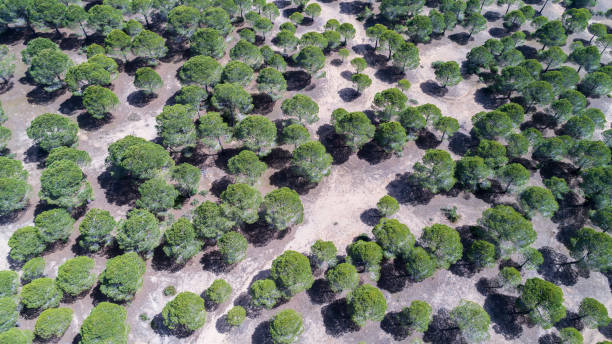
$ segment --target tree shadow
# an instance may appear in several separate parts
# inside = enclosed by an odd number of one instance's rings
[[[219,317],[216,322],[215,325],[216,330],[220,333],[224,334],[228,333],[232,330],[232,326],[227,322],[227,315],[222,315],[224,316]]]
[[[462,33],[458,33],[452,34],[448,36],[450,40],[460,45],[466,45],[471,37],[469,35],[467,32],[460,32]]]
[[[313,304],[325,304],[331,302],[335,299],[336,295],[331,289],[329,284],[327,280],[322,278],[315,280],[311,288],[306,291],[310,299]]]
[[[375,226],[379,221],[381,217],[381,216],[377,209],[375,208],[371,208],[364,211],[360,214],[360,218],[363,223],[369,226]]]
[[[500,12],[494,11],[486,11],[483,16],[488,20],[486,21],[492,22],[496,21],[502,18],[503,16]]]
[[[273,110],[276,102],[270,95],[262,93],[252,94],[252,98],[253,108],[251,112],[253,114],[258,114],[265,115],[271,113]]]
[[[347,299],[343,298],[337,300],[322,308],[321,311],[325,328],[325,333],[333,337],[339,337],[346,333],[359,331],[359,327],[352,321],[348,309]]]
[[[319,141],[325,146],[327,152],[332,156],[333,160],[333,164],[341,164],[347,161],[352,153],[352,151],[349,147],[345,145],[344,138],[340,135],[336,134],[335,129],[329,124],[324,124],[318,128],[317,133],[319,137]]]
[[[79,110],[83,110],[85,108],[82,104],[82,96],[79,96],[73,95],[60,104],[59,108],[59,112],[66,115],[70,115]]]
[[[352,50],[357,54],[363,56],[367,63],[369,67],[384,66],[387,62],[387,57],[380,54],[376,54],[376,51],[372,45],[368,44],[360,44],[352,46]]]
[[[538,344],[562,344],[562,341],[560,337],[553,333],[548,333],[550,334],[545,334],[538,338]]]
[[[200,261],[203,270],[212,272],[216,274],[223,273],[228,271],[230,266],[226,264],[221,254],[218,250],[214,250],[204,254],[201,258]]]
[[[352,1],[348,2],[340,2],[339,6],[341,14],[345,14],[354,15],[360,14],[365,8],[365,7],[369,5],[365,2],[359,1]]]
[[[395,259],[390,262],[385,262],[381,267],[380,278],[377,282],[377,286],[382,289],[386,290],[391,293],[396,293],[402,291],[405,287],[408,280],[408,277],[405,272],[405,268],[403,264],[400,259]]]
[[[269,330],[271,322],[270,320],[266,320],[261,322],[255,329],[251,337],[251,343],[256,344],[274,344],[270,334],[270,330]]]
[[[133,204],[139,195],[137,186],[132,182],[130,178],[117,178],[111,175],[111,173],[108,169],[98,176],[98,182],[100,186],[105,192],[106,200],[108,203],[120,206],[124,205]]]
[[[102,119],[95,118],[86,112],[83,112],[77,116],[77,123],[80,129],[87,131],[94,131],[98,130],[105,125],[112,122],[113,116],[108,112]]]
[[[524,45],[522,45],[515,48],[520,51],[526,59],[536,59],[538,55],[538,50],[530,46]]]
[[[599,327],[598,330],[606,339],[612,339],[612,322],[610,322],[607,326],[603,327]]]
[[[136,58],[124,64],[124,72],[131,76],[135,75],[136,72],[139,68],[148,66],[148,62],[145,58],[139,57]]]
[[[448,88],[444,87],[442,87],[436,82],[432,80],[427,81],[420,84],[420,88],[422,92],[433,97],[441,97],[445,96],[448,92]]]
[[[159,96],[158,95],[154,93],[150,93],[143,90],[138,90],[128,95],[127,100],[130,105],[136,107],[141,108],[147,106],[152,100],[157,98]]]
[[[214,162],[216,167],[222,170],[227,173],[229,173],[228,164],[229,159],[230,159],[240,153],[243,149],[239,148],[229,148],[221,151],[217,154],[215,159]],[[225,189],[221,190],[222,191]]]
[[[55,100],[66,92],[66,89],[64,88],[51,92],[46,92],[42,87],[38,86],[26,94],[26,98],[28,103],[36,105],[48,105],[54,102]]]
[[[495,38],[502,38],[509,35],[510,33],[510,31],[509,31],[504,28],[497,27],[493,27],[488,31],[491,36]]]
[[[14,86],[14,82],[12,81],[8,81],[4,83],[0,83],[0,94],[3,94],[10,91]]]
[[[297,70],[298,71],[288,71],[283,74],[285,79],[287,83],[287,91],[298,91],[303,89],[308,86],[311,82],[311,78],[310,74],[306,73],[305,71],[301,71]]]
[[[391,157],[392,154],[386,152],[382,149],[374,142],[369,142],[362,146],[357,153],[358,158],[367,161],[371,165],[375,165]]]
[[[288,187],[292,189],[301,195],[305,195],[311,190],[316,187],[317,183],[312,183],[300,176],[295,173],[292,167],[286,167],[274,173],[270,176],[270,184],[280,188],[281,187]]]
[[[361,94],[356,90],[352,88],[347,88],[340,89],[338,92],[339,97],[345,102],[351,102],[357,99]]]
[[[421,187],[415,180],[411,173],[406,172],[402,174],[396,174],[396,178],[386,186],[387,193],[396,199],[400,204],[421,205],[427,205],[434,196],[431,192]]]
[[[520,337],[523,333],[523,329],[521,324],[515,313],[514,307],[517,297],[494,293],[487,296],[483,307],[490,317],[493,324],[492,328],[497,333],[502,335],[507,340],[513,340]]]
[[[436,136],[434,134],[427,130],[421,130],[419,133],[417,140],[415,142],[418,148],[425,150],[435,148],[439,146],[439,145],[443,142],[438,140]]]
[[[461,132],[457,132],[450,138],[449,143],[449,150],[455,154],[462,156],[466,154],[470,149],[474,148],[479,144],[479,140],[471,136]]]
[[[275,239],[278,233],[270,227],[264,219],[259,219],[258,221],[252,224],[244,224],[242,231],[246,239],[250,243],[255,247],[261,247],[265,246],[273,240]]]
[[[539,249],[543,257],[543,264],[539,266],[537,271],[547,280],[553,283],[571,286],[577,284],[579,274],[572,264],[564,265],[559,265],[569,261],[568,257],[556,251],[551,247],[546,246]]]
[[[270,153],[261,159],[262,161],[266,163],[269,168],[277,169],[281,169],[286,167],[291,162],[292,156],[292,152],[281,148],[273,148]]]
[[[455,324],[450,317],[449,311],[441,307],[433,317],[428,329],[423,336],[423,340],[426,342],[430,342],[434,344],[461,343],[460,333]]]
[[[389,66],[378,69],[374,75],[378,79],[383,82],[390,84],[396,83],[404,77],[405,75],[404,71],[399,68],[392,66]]]
[[[231,183],[232,185],[232,181],[230,177],[226,175],[212,182],[210,190],[211,194],[219,198],[221,194]]]
[[[555,328],[559,329],[560,330],[567,327],[571,327],[575,328],[579,331],[582,331],[585,327],[580,318],[579,314],[568,310],[566,312],[566,317],[562,319],[558,322],[554,324]]]
[[[479,89],[475,92],[474,99],[475,102],[483,106],[486,110],[491,110],[495,109],[504,103],[504,100],[497,98],[497,94],[487,87],[484,87]]]
[[[347,70],[343,71],[340,74],[342,77],[343,78],[348,81],[352,81],[352,77],[353,73]]]
[[[384,317],[380,324],[381,329],[385,332],[391,335],[395,341],[401,341],[406,339],[412,332],[409,327],[402,325],[399,316],[400,312],[388,312]]]

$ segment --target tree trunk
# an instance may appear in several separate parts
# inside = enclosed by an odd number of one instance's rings
[[[83,32],[83,33],[85,37],[86,40],[88,37],[87,33],[85,29],[85,28],[81,22],[79,22],[80,27]]]
[[[506,15],[508,13],[510,6],[511,8],[511,3],[509,3],[505,12]]]
[[[546,48],[546,44],[544,44],[540,51],[542,51]]]
[[[538,14],[541,14],[546,6],[548,2],[548,0],[545,1],[545,2],[539,11]]]

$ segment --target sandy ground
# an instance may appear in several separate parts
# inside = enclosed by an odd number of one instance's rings
[[[336,332],[343,324],[334,311],[341,308],[341,295],[322,303],[314,292],[302,293],[272,311],[262,311],[256,318],[249,317],[241,327],[228,332],[223,327],[223,315],[235,304],[242,304],[249,286],[254,280],[266,277],[272,260],[286,249],[307,253],[311,244],[318,239],[332,240],[343,254],[346,246],[361,233],[371,233],[370,213],[379,198],[388,193],[393,195],[402,183],[402,177],[425,152],[412,142],[407,145],[402,157],[395,157],[373,163],[354,154],[334,165],[331,175],[301,197],[306,211],[304,224],[274,239],[264,231],[248,233],[254,243],[249,247],[248,258],[228,271],[217,272],[210,268],[214,249],[209,247],[178,271],[158,270],[149,260],[143,288],[127,307],[131,343],[262,343],[267,322],[279,309],[293,308],[303,313],[306,330],[301,342],[355,343],[361,340],[371,343],[391,343],[405,338],[395,338],[385,328],[385,324],[370,323],[358,331]],[[105,178],[97,178],[105,171],[106,146],[128,134],[155,139],[155,118],[168,98],[181,87],[174,75],[184,60],[176,57],[157,65],[156,70],[165,80],[157,98],[143,107],[131,106],[128,99],[135,91],[133,77],[123,72],[112,84],[122,103],[113,113],[112,120],[99,127],[89,128],[81,110],[72,108],[68,92],[49,102],[38,104],[23,101],[34,87],[20,81],[26,68],[19,62],[12,89],[0,96],[9,118],[7,125],[14,133],[9,147],[25,164],[30,174],[29,181],[33,188],[29,207],[0,230],[0,268],[6,269],[7,240],[15,229],[32,223],[36,208],[41,167],[24,132],[32,119],[45,112],[63,112],[80,123],[79,148],[89,152],[94,161],[84,170],[94,190],[95,199],[89,206],[110,210],[117,219],[124,217],[131,203],[107,197]],[[353,101],[343,101],[340,94],[350,87],[351,59],[363,53],[365,44],[369,44],[362,23],[346,10],[348,2],[320,3],[324,11],[312,26],[298,28],[298,33],[317,30],[330,18],[352,23],[357,30],[356,36],[348,45],[352,55],[342,64],[332,64],[333,56],[328,57],[324,78],[313,79],[311,85],[300,91],[318,101],[320,121],[308,127],[314,137],[324,132],[332,111],[340,106],[352,112],[370,110],[374,94],[396,83],[376,73],[385,66],[368,67],[364,72],[372,77],[373,84]],[[462,61],[469,50],[490,37],[486,29],[466,45],[459,45],[446,38],[419,45],[421,65],[404,76],[413,84],[407,96],[420,104],[433,103],[444,113],[459,119],[462,134],[471,129],[470,117],[485,108],[476,102],[478,90],[484,86],[473,75],[442,97],[431,96],[421,85],[435,79],[430,64],[438,60]],[[148,321],[138,320],[142,313],[153,319],[171,298],[163,296],[162,289],[172,284],[180,291],[202,292],[217,278],[225,278],[234,288],[231,301],[208,313],[206,325],[187,339],[155,334]],[[404,281],[405,287],[383,289],[389,305],[388,312],[397,312],[417,298],[429,302],[435,310],[453,308],[462,297],[493,308],[499,297],[478,293],[476,283],[482,278],[490,278],[496,274],[496,269],[487,269],[474,275],[464,276],[440,270],[431,278],[417,284]],[[404,201],[396,218],[408,225],[417,239],[424,227],[437,223],[448,223],[439,209],[455,205],[462,217],[454,226],[473,225],[489,204],[480,199],[461,194],[455,197],[437,196],[422,205]],[[567,309],[575,312],[582,297],[595,297],[612,309],[608,280],[600,273],[591,273],[589,278],[579,278],[573,286],[563,286]],[[492,327],[490,343],[534,343],[539,336],[556,331],[523,325],[518,334],[503,337],[504,329]],[[536,248],[548,246],[564,254],[568,252],[554,237],[559,225],[547,219],[536,217],[533,223],[539,234]],[[92,296],[88,296],[65,305],[75,310],[74,322],[60,343],[70,343],[77,334],[80,325],[92,307]],[[76,230],[67,245],[45,255],[48,276],[55,277],[58,266],[75,254],[70,250],[77,235]],[[199,163],[203,171],[202,189],[208,189],[225,175],[211,157]],[[257,187],[264,193],[274,189],[268,177],[282,168],[282,164],[270,168]],[[585,343],[593,343],[604,338],[599,331],[584,329]],[[600,107],[611,121],[610,102],[605,98],[592,101],[592,106]],[[557,17],[563,10],[556,4],[550,4],[544,14]],[[281,118],[280,99],[267,116],[273,119]],[[97,273],[104,268],[105,256],[95,256]],[[75,47],[69,54],[77,62],[85,60]],[[193,209],[188,200],[183,209],[173,213],[177,217]],[[21,40],[10,45],[17,54],[24,47]],[[34,320],[22,320],[20,326],[32,329]],[[501,20],[489,23],[489,29],[501,26]],[[541,184],[540,175],[533,175],[532,184]],[[536,42],[527,42],[531,47],[540,48]],[[463,32],[460,27],[446,35]],[[492,6],[482,12],[500,10]],[[531,272],[524,277],[534,277],[537,272]],[[276,28],[285,19],[281,17],[276,23]],[[253,83],[249,88],[256,94]],[[366,283],[374,283],[363,276]],[[287,92],[287,98],[296,92]],[[200,202],[203,196],[194,196]],[[441,147],[448,149],[446,141]],[[206,198],[215,199],[210,193]]]

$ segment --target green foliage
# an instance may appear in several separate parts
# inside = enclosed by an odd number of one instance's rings
[[[286,309],[276,314],[270,324],[270,334],[274,343],[277,344],[290,344],[298,342],[300,335],[303,333],[304,329],[302,321],[302,316],[297,312],[291,309]]]
[[[463,256],[463,247],[460,238],[459,233],[454,229],[445,225],[439,224],[435,224],[430,227],[424,228],[420,239],[420,243],[429,253],[434,260],[438,268],[448,269],[450,265],[455,263]]]
[[[570,254],[575,260],[572,264],[579,264],[588,269],[604,272],[609,271],[612,267],[612,239],[608,234],[604,233],[598,232],[591,228],[585,227],[575,232],[570,241]]]
[[[376,206],[376,207],[381,216],[386,217],[392,216],[394,214],[398,211],[400,207],[398,202],[395,198],[391,197],[393,196],[385,195],[378,202]]]
[[[311,140],[310,134],[306,128],[302,125],[294,123],[287,126],[282,129],[281,140],[282,144],[291,144],[296,147],[302,144]]]
[[[17,325],[17,321],[19,317],[19,299],[16,297],[2,297],[0,300],[0,338],[2,338],[2,333],[9,330]]]
[[[383,249],[375,242],[359,240],[347,246],[347,253],[348,255],[347,262],[359,267],[363,266],[373,280],[378,280],[380,276],[380,264],[383,258]]]
[[[282,187],[269,193],[264,197],[263,206],[266,221],[270,224],[277,230],[283,230],[300,224],[303,220],[304,210],[299,195],[293,190],[286,187]]]
[[[72,64],[71,59],[61,51],[53,49],[44,49],[37,53],[32,59],[27,72],[34,82],[42,87],[47,91],[54,91],[62,87],[63,83],[63,78],[67,70]]]
[[[224,234],[219,238],[218,243],[219,250],[226,264],[234,264],[239,262],[246,258],[248,243],[245,237],[241,234],[237,232],[231,231]]]
[[[483,212],[482,217],[478,220],[478,224],[487,230],[487,234],[493,238],[500,247],[503,255],[510,253],[517,249],[523,248],[531,244],[535,241],[537,235],[533,229],[532,224],[520,214],[511,207],[503,205],[498,205]]]
[[[28,173],[23,167],[21,161],[12,159],[7,157],[0,157],[0,216],[6,215],[25,206],[27,199],[27,194],[30,188],[27,182]]]
[[[261,65],[263,61],[263,57],[257,46],[244,40],[239,40],[236,44],[230,51],[229,55],[232,60],[240,61],[244,63],[254,69],[258,69]]]
[[[282,296],[280,292],[277,288],[273,280],[269,279],[261,279],[263,280],[258,280],[252,283],[248,293],[251,297],[251,304],[257,307],[264,307],[267,309],[271,309],[278,301]]]
[[[205,292],[205,296],[207,300],[212,302],[216,304],[220,304],[228,300],[232,292],[232,287],[228,282],[223,279],[215,279],[211,285]]]
[[[191,147],[195,146],[197,138],[197,134],[195,125],[193,121],[193,108],[187,105],[175,104],[177,105],[164,106],[163,110],[156,118],[156,127],[158,135],[161,137],[163,145],[172,149],[177,149],[183,147]]]
[[[226,317],[226,321],[229,325],[233,327],[237,327],[241,325],[244,321],[246,318],[246,310],[241,306],[234,306],[227,312]]]
[[[120,153],[115,155],[120,155],[120,159],[118,165],[122,170],[128,173],[133,177],[137,179],[150,179],[155,177],[163,171],[172,167],[174,163],[169,154],[162,146],[148,141],[138,143],[135,142],[127,147]],[[112,156],[111,149],[112,144],[109,148],[110,157]]]
[[[291,117],[295,117],[303,124],[312,124],[319,120],[318,114],[319,110],[317,103],[313,101],[310,97],[300,94],[296,94],[291,98],[284,100],[281,106],[281,109],[285,115]]]
[[[379,244],[383,251],[384,256],[389,259],[394,258],[399,255],[403,255],[414,247],[415,240],[408,227],[395,219],[382,218],[372,231],[378,244]]]
[[[429,327],[432,320],[432,313],[433,315],[432,307],[426,302],[418,300],[411,301],[410,307],[403,308],[399,315],[401,324],[421,333],[425,333]]]
[[[34,220],[36,227],[37,227],[42,238],[47,243],[52,243],[58,240],[67,241],[73,230],[73,226],[75,221],[66,210],[60,208],[56,208],[51,210],[45,211],[36,216]]]
[[[325,57],[321,49],[317,47],[311,46],[307,46],[302,48],[298,54],[293,57],[296,63],[302,68],[312,75],[324,67],[325,61]]]
[[[564,301],[562,289],[550,282],[537,278],[529,278],[521,289],[521,294],[517,302],[518,307],[526,312],[532,322],[539,325],[545,329],[550,328],[557,322],[566,316],[566,310],[563,304]]]
[[[232,157],[228,161],[228,169],[231,174],[236,176],[236,181],[240,183],[247,183],[251,185],[255,184],[259,178],[263,175],[268,166],[265,163],[260,161],[256,154],[248,150],[244,150]]]
[[[473,343],[479,343],[488,341],[490,337],[489,332],[490,318],[486,311],[481,306],[474,302],[462,299],[457,307],[454,308],[450,313],[450,317],[457,325],[466,341]]]
[[[582,344],[583,342],[583,337],[581,333],[576,329],[572,327],[568,327],[561,329],[559,332],[562,344]]]
[[[288,298],[310,288],[315,281],[310,268],[310,263],[307,257],[295,251],[288,250],[272,261],[271,273],[271,277],[280,291]]]
[[[0,271],[0,298],[16,295],[18,290],[19,284],[19,275],[14,271],[8,270]]]
[[[22,268],[21,283],[24,284],[30,283],[33,280],[39,278],[44,277],[45,261],[42,257],[36,257],[29,260],[24,264]]]
[[[118,29],[114,29],[107,34],[104,43],[106,48],[106,52],[110,55],[117,55],[121,56],[126,61],[126,53],[129,49],[131,47],[132,39],[129,35],[122,30]]]
[[[439,61],[432,64],[436,78],[436,80],[440,83],[442,87],[446,88],[448,86],[455,86],[464,79],[461,76],[460,69],[458,63],[454,61],[442,62]]]
[[[132,41],[132,53],[137,56],[150,60],[152,60],[154,64],[159,59],[166,55],[168,49],[165,45],[165,39],[153,32],[148,30],[143,30],[134,37]]]
[[[50,166],[52,164],[57,161],[64,160],[68,160],[72,161],[78,165],[79,167],[83,167],[87,165],[91,162],[91,158],[87,152],[70,147],[60,146],[51,150],[45,161],[46,166]]]
[[[77,135],[78,127],[76,123],[72,121],[67,117],[58,114],[46,113],[35,118],[26,130],[28,137],[41,147],[44,151],[49,151],[56,147],[65,146],[69,147],[75,145],[77,141]]]
[[[68,260],[58,268],[58,273],[56,279],[57,286],[65,293],[72,296],[76,296],[90,289],[96,281],[96,275],[92,271],[95,265],[94,260],[88,257],[80,256]]]
[[[478,268],[490,267],[495,264],[496,258],[496,253],[495,246],[487,241],[481,240],[477,240],[472,243],[467,253],[467,259],[471,262]]]
[[[220,82],[222,73],[222,67],[213,57],[198,55],[193,57],[192,57],[185,62],[179,71],[179,77],[181,81],[186,84],[196,84],[200,86],[208,88],[209,86],[213,86]]]
[[[551,191],[556,200],[563,200],[565,196],[570,190],[566,183],[565,179],[554,176],[550,178],[543,180],[544,185]]]
[[[210,28],[201,28],[196,30],[194,34],[189,38],[190,42],[190,48],[195,54],[199,55],[208,56],[214,58],[220,58],[224,55],[225,45],[225,41],[223,35],[217,30]]]
[[[260,92],[270,95],[273,99],[277,99],[285,92],[287,88],[287,84],[285,79],[282,73],[276,68],[268,67],[259,71],[257,79],[257,87]]]
[[[194,212],[193,224],[199,236],[203,238],[218,239],[226,232],[230,230],[234,226],[234,222],[227,218],[219,205],[210,201],[205,201],[197,207]]]
[[[598,226],[605,232],[609,232],[612,228],[612,206],[607,206],[596,210],[591,215],[591,220],[594,224]]]
[[[475,193],[479,189],[488,189],[490,186],[489,178],[491,178],[493,174],[493,170],[486,164],[484,159],[478,156],[463,156],[456,164],[456,169],[455,171],[457,180],[467,189]]]
[[[179,193],[174,187],[166,183],[163,179],[158,178],[154,178],[144,182],[144,183],[140,185],[138,189],[140,197],[136,202],[136,206],[143,208],[154,213],[161,213],[173,207],[176,198],[178,197]]]
[[[32,310],[43,310],[59,306],[59,304],[63,296],[62,291],[57,286],[54,280],[45,277],[36,279],[29,283],[23,286],[20,296],[22,305],[27,309]]]
[[[416,179],[422,187],[434,193],[450,190],[454,185],[456,181],[454,177],[455,163],[452,159],[449,153],[443,150],[435,149],[429,149],[426,152],[421,162],[417,162],[414,166],[414,175]]]
[[[172,296],[176,294],[176,287],[175,287],[172,285],[165,287],[162,292],[164,296]]]
[[[263,200],[260,192],[247,184],[238,183],[236,184],[230,184],[225,191],[222,192],[220,197],[222,201],[221,208],[224,214],[233,221],[239,223],[246,223],[251,224],[257,221],[259,217],[258,212],[261,204]]]
[[[183,5],[179,5],[171,10],[168,14],[168,26],[174,33],[182,39],[184,39],[192,36],[195,31],[198,27],[201,19],[200,10],[193,7]]]
[[[551,217],[557,211],[559,207],[552,192],[548,189],[542,187],[532,186],[525,189],[519,196],[519,202],[523,210],[531,217],[536,211],[545,217]]]
[[[113,238],[111,234],[116,225],[115,219],[111,216],[109,211],[93,208],[87,212],[87,213],[79,226],[80,235],[79,246],[91,252],[96,252],[108,245],[112,240]]]
[[[348,306],[352,321],[360,327],[365,325],[368,320],[379,322],[383,319],[387,307],[387,303],[385,298],[381,291],[377,288],[368,284],[363,284],[350,293],[347,297]]]
[[[0,333],[0,342],[10,344],[32,344],[34,337],[34,333],[30,330],[24,330],[16,328],[12,328],[7,331]]]
[[[398,88],[390,88],[375,94],[373,104],[379,111],[379,117],[384,121],[388,121],[390,120],[405,108],[405,104],[408,99],[406,95]]]
[[[162,311],[162,314],[164,325],[171,330],[177,331],[182,330],[182,331],[191,332],[196,330],[203,326],[206,320],[206,312],[204,308],[204,300],[199,296],[191,292],[181,292],[174,299],[166,304]]]
[[[71,324],[73,317],[73,310],[69,308],[51,308],[42,312],[36,321],[34,330],[34,334],[39,338],[43,340],[60,339]]]
[[[160,231],[158,221],[154,215],[145,209],[132,209],[127,215],[127,219],[121,221],[117,230],[116,239],[120,249],[126,252],[132,251],[149,255],[159,244],[162,235]]]
[[[9,239],[8,244],[10,248],[9,256],[11,260],[21,263],[39,255],[44,251],[46,245],[42,238],[38,229],[32,226],[26,226],[18,229],[13,233]]]
[[[346,144],[354,151],[359,149],[373,138],[376,129],[367,116],[362,112],[350,112],[332,119],[332,123],[337,134],[344,136]]]
[[[142,67],[136,70],[134,82],[134,86],[138,88],[143,90],[148,93],[153,93],[153,91],[159,88],[163,85],[163,81],[160,75],[153,69],[149,67]]]
[[[119,29],[123,21],[123,17],[120,10],[114,8],[108,5],[93,5],[88,11],[87,25],[91,28],[98,32],[103,34],[107,34],[114,29]]]
[[[175,101],[177,104],[188,105],[192,107],[195,110],[199,112],[202,108],[202,104],[208,97],[208,93],[202,88],[198,86],[194,85],[188,85],[183,87],[175,94]]]
[[[581,321],[586,327],[594,329],[607,326],[611,322],[606,307],[594,298],[584,298],[580,304],[579,308],[578,315]]]
[[[201,23],[205,27],[211,28],[217,30],[225,36],[230,32],[232,28],[229,16],[227,12],[223,9],[218,7],[210,7],[201,12]]]
[[[239,119],[241,119],[243,114],[250,112],[253,107],[251,95],[243,89],[240,85],[223,83],[215,86],[213,96],[211,99],[211,104],[218,109],[227,111],[230,115],[235,116]]]
[[[122,344],[127,344],[130,327],[126,322],[127,314],[126,310],[121,306],[107,302],[101,302],[94,307],[87,318],[84,320],[80,330],[81,340],[80,344],[94,344],[104,342]]]
[[[359,282],[359,277],[356,268],[352,265],[348,263],[341,263],[326,271],[325,277],[329,283],[332,291],[336,293],[339,293],[345,290],[354,290],[358,286]]]
[[[217,151],[222,148],[222,140],[231,138],[232,133],[227,123],[223,119],[219,113],[215,112],[209,112],[204,116],[199,118],[200,123],[198,127],[198,134],[203,144],[210,149]]]
[[[69,160],[61,160],[52,164],[43,171],[40,178],[41,188],[38,196],[49,204],[71,209],[80,206],[93,199],[93,195],[92,188],[79,167],[73,162]]]
[[[432,276],[435,271],[436,267],[436,262],[433,261],[428,253],[421,247],[416,247],[407,253],[404,258],[406,271],[411,280],[418,282],[422,281],[431,276]]]
[[[116,302],[127,301],[131,300],[136,292],[141,288],[143,281],[143,276],[145,272],[145,262],[134,252],[129,252],[107,260],[105,270],[99,275],[100,285],[100,291],[112,300]]]
[[[478,113],[472,117],[472,122],[474,126],[474,130],[477,135],[483,138],[493,140],[497,138],[507,136],[513,128],[513,123],[510,117],[504,112],[497,110],[484,113]]]
[[[111,84],[111,73],[106,69],[104,65],[90,61],[78,65],[72,66],[68,69],[65,79],[67,85],[74,95],[82,95],[83,90],[93,85],[98,85],[105,86]],[[97,56],[96,54],[92,59]],[[92,102],[92,99],[88,100]]]
[[[27,65],[31,64],[32,59],[42,51],[46,49],[59,50],[59,46],[48,38],[41,37],[37,37],[27,42],[25,49],[21,50],[22,61]]]
[[[535,36],[538,41],[545,46],[561,46],[565,45],[567,37],[563,26],[560,20],[553,20],[546,23],[536,30]]]
[[[355,69],[356,73],[360,73],[367,68],[367,63],[365,59],[361,57],[356,57],[350,61],[350,63]]]
[[[611,198],[612,192],[612,166],[607,166],[605,167],[596,167],[585,170],[582,174],[582,182],[580,186],[584,193],[586,198],[593,203],[596,208],[600,208],[612,204]]]
[[[363,92],[366,88],[370,87],[372,83],[372,81],[368,75],[359,73],[358,73],[351,75],[351,80],[354,85],[355,86],[358,93],[359,93]]]
[[[337,262],[337,249],[332,241],[324,241],[319,239],[311,246],[310,251],[312,259],[316,265],[320,267],[324,264],[326,264],[329,266],[334,266]]]
[[[174,187],[178,190],[181,195],[186,196],[190,196],[195,194],[198,189],[201,176],[201,171],[199,168],[187,163],[182,163],[171,168],[171,179],[174,183]]]
[[[222,76],[222,81],[225,83],[235,83],[239,84],[243,87],[246,87],[251,81],[253,77],[253,70],[251,67],[240,61],[234,60],[230,61],[224,66]]]
[[[176,262],[176,264],[183,264],[199,252],[203,244],[197,237],[193,225],[185,218],[180,218],[169,228],[164,233],[164,243],[163,250],[165,254]]]

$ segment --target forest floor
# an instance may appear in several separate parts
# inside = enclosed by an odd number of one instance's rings
[[[325,143],[335,159],[331,174],[313,189],[301,190],[305,213],[303,224],[285,233],[272,233],[262,225],[251,225],[243,230],[250,242],[247,259],[232,267],[222,267],[214,248],[207,248],[177,271],[160,264],[159,253],[149,261],[143,287],[126,307],[131,328],[130,343],[268,343],[267,324],[272,315],[284,308],[292,308],[303,314],[305,329],[301,343],[390,343],[410,337],[395,326],[393,315],[415,299],[427,301],[437,311],[434,329],[426,334],[426,342],[454,343],[459,341],[456,331],[441,331],[447,316],[444,311],[454,308],[462,298],[484,305],[491,316],[493,325],[491,343],[535,343],[553,332],[513,321],[507,313],[517,294],[505,292],[502,296],[477,287],[497,273],[496,268],[474,273],[461,268],[439,271],[433,277],[413,285],[392,265],[385,265],[379,285],[387,299],[389,314],[382,323],[369,323],[358,331],[344,312],[344,295],[332,295],[319,278],[312,289],[271,310],[251,313],[241,328],[228,331],[222,316],[234,305],[243,305],[251,282],[268,276],[272,260],[289,248],[306,254],[316,239],[333,240],[342,255],[346,246],[359,234],[368,233],[377,221],[373,208],[380,197],[388,193],[400,200],[401,206],[396,218],[408,226],[417,239],[424,227],[437,223],[444,223],[459,228],[475,224],[483,210],[495,203],[511,202],[512,198],[478,197],[464,193],[434,196],[417,194],[407,183],[408,174],[427,148],[438,146],[437,140],[423,139],[407,144],[402,157],[385,157],[367,147],[353,155],[333,145],[333,129],[329,124],[331,112],[340,106],[350,111],[369,111],[375,93],[395,85],[399,78],[406,78],[413,84],[407,95],[414,104],[432,103],[439,107],[444,115],[455,117],[461,125],[460,132],[440,146],[459,158],[469,147],[470,118],[475,113],[496,107],[482,90],[484,86],[474,75],[443,93],[436,84],[431,63],[438,60],[462,62],[470,48],[481,44],[493,34],[500,35],[501,19],[490,20],[489,29],[475,35],[467,44],[458,44],[447,37],[464,37],[462,27],[427,44],[419,44],[421,65],[405,75],[398,75],[387,65],[386,57],[373,52],[362,23],[355,19],[360,2],[322,2],[322,15],[310,26],[298,28],[298,34],[321,27],[330,18],[352,23],[358,32],[348,46],[352,55],[342,63],[335,55],[328,56],[324,77],[302,84],[298,82],[288,96],[300,92],[312,97],[320,106],[319,121],[308,127],[312,135]],[[109,144],[129,134],[152,140],[156,136],[155,117],[180,86],[175,73],[185,60],[184,56],[173,56],[155,67],[165,82],[156,99],[142,105],[132,81],[134,66],[128,64],[113,84],[121,103],[108,121],[93,123],[79,106],[80,101],[66,92],[51,99],[41,99],[39,91],[25,79],[25,66],[19,62],[12,86],[0,96],[9,119],[7,126],[14,134],[8,148],[25,163],[33,189],[29,207],[0,229],[0,269],[7,269],[7,242],[13,230],[32,223],[33,216],[43,210],[37,206],[42,154],[34,148],[24,132],[34,117],[46,112],[63,113],[79,122],[79,148],[88,152],[94,161],[84,170],[94,190],[95,199],[88,207],[109,210],[115,218],[123,218],[136,199],[135,191],[129,183],[112,180],[104,164]],[[225,278],[235,290],[230,301],[209,312],[205,326],[190,337],[178,338],[154,331],[149,320],[140,320],[141,313],[156,322],[163,307],[172,298],[162,295],[163,288],[173,284],[179,291],[203,292],[216,278]],[[598,272],[588,276],[566,275],[545,269],[526,274],[525,279],[542,273],[560,279],[569,311],[576,312],[582,297],[595,297],[611,309],[610,281]],[[227,183],[224,156],[207,156],[201,151],[190,160],[202,169],[201,189],[212,190],[205,196],[197,195],[186,201],[182,209],[171,211],[175,218],[187,214],[204,199],[214,200]],[[536,248],[549,247],[551,254],[567,255],[567,249],[555,238],[561,227],[569,224],[579,226],[583,218],[569,216],[560,220],[535,217],[533,221],[538,234]],[[291,154],[280,146],[266,161],[270,168],[257,187],[263,194],[288,183],[283,173]],[[74,322],[60,342],[71,342],[100,294],[95,288],[90,294],[69,304],[75,312]],[[352,88],[350,59],[365,54],[371,65],[363,72],[372,76],[373,84],[359,95]],[[45,255],[47,275],[55,277],[59,265],[75,254],[76,229],[68,243]],[[81,47],[68,37],[62,47],[76,63],[86,60]],[[612,335],[612,326],[602,330],[584,330],[585,343],[594,343]],[[273,105],[255,110],[274,120],[281,118],[280,100]],[[441,208],[456,206],[461,219],[452,225],[443,215]],[[612,113],[609,99],[598,99],[590,105],[602,109],[611,122]],[[11,37],[10,49],[19,55],[25,44],[21,37]],[[560,16],[562,8],[549,3],[545,15]],[[95,255],[97,273],[103,270],[107,256]],[[491,5],[484,10],[494,19],[501,9]],[[530,40],[525,51],[533,54],[538,47]],[[533,174],[530,184],[541,185],[541,175]],[[21,320],[20,326],[32,329],[34,320]],[[287,19],[282,16],[276,20],[276,27]],[[253,83],[249,91],[257,93]],[[364,282],[376,284],[363,276]]]

